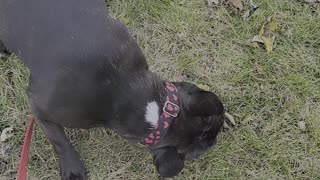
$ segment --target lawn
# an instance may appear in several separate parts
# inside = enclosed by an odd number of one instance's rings
[[[301,0],[253,0],[260,7],[249,20],[243,19],[241,13],[226,5],[219,5],[214,8],[212,18],[208,18],[208,6],[206,0],[107,0],[107,7],[112,15],[126,24],[142,49],[152,70],[167,79],[179,81],[188,81],[207,87],[218,94],[223,101],[228,112],[233,115],[237,124],[230,130],[220,134],[218,144],[198,160],[187,163],[185,169],[176,179],[203,179],[320,179],[320,6],[306,3]],[[69,136],[82,157],[89,171],[91,179],[127,179],[146,180],[157,179],[157,174],[152,162],[152,158],[144,147],[130,144],[109,130],[101,129],[67,130]],[[14,179],[18,164],[23,137],[31,114],[27,96],[28,78],[28,70],[14,55],[0,61],[0,131],[9,126],[14,127],[14,136],[0,145],[0,179]],[[35,125],[29,164],[29,179],[59,179],[58,160],[40,128]],[[262,44],[260,48],[247,46],[246,41],[256,35],[268,17],[274,15],[279,19],[281,31],[275,40],[273,52],[267,53]],[[305,122],[306,128],[297,126],[299,122]]]

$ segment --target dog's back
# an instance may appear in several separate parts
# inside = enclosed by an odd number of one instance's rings
[[[65,126],[70,127],[73,119],[86,123],[82,125],[78,123],[79,127],[86,127],[92,122],[80,120],[89,117],[97,119],[92,115],[99,116],[106,116],[106,109],[110,109],[118,97],[130,91],[130,83],[135,76],[149,68],[139,47],[123,24],[109,16],[103,0],[29,0],[0,0],[0,40],[8,50],[16,55],[27,65],[31,72],[30,89],[30,96],[33,112],[50,114],[64,123]],[[101,104],[98,108],[93,104]]]
[[[0,0],[0,39],[5,45],[8,50],[16,54],[30,69],[34,70],[50,68],[51,69],[55,66],[60,66],[66,61],[73,61],[77,60],[82,61],[91,60],[95,59],[100,61],[101,59],[112,60],[111,64],[116,68],[121,68],[119,64],[130,64],[125,68],[133,68],[131,66],[136,64],[146,66],[143,56],[139,48],[129,34],[125,26],[110,17],[105,7],[105,2],[102,0],[89,1],[85,0],[57,0],[53,1],[47,0],[31,0],[27,1],[21,0]]]

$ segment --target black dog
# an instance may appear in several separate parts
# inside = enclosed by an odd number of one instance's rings
[[[53,147],[60,161],[60,167],[62,179],[87,179],[86,171],[78,155],[64,133],[64,127],[73,128],[84,128],[103,127],[110,128],[122,136],[134,142],[140,142],[149,147],[154,157],[154,163],[160,175],[164,177],[170,177],[178,174],[184,166],[184,161],[196,158],[208,150],[216,141],[216,137],[224,122],[224,106],[214,93],[205,91],[192,84],[184,82],[178,83],[168,83],[149,71],[145,58],[137,44],[123,24],[109,16],[103,0],[0,0],[0,50],[14,53],[24,62],[31,72],[29,94],[32,111],[38,124],[43,130]]]

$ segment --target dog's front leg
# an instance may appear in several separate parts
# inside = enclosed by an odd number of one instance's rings
[[[37,118],[35,118],[38,125],[39,125],[46,135],[49,141],[52,145],[60,161],[60,171],[62,179],[63,180],[84,180],[88,179],[86,174],[86,170],[82,162],[81,162],[79,154],[77,153],[67,137],[66,136],[63,127],[55,123],[49,121],[41,120]]]

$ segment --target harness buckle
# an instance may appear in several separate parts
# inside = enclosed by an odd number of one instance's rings
[[[163,108],[163,112],[171,116],[172,117],[177,117],[179,113],[180,109],[180,107],[176,104],[172,102],[168,101],[166,101]],[[172,106],[171,107],[171,108],[168,107]]]

